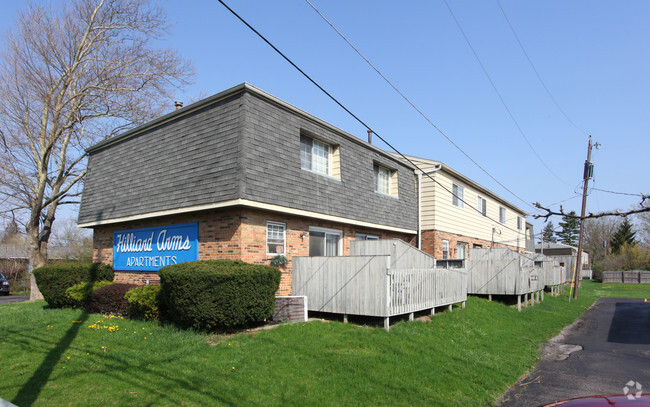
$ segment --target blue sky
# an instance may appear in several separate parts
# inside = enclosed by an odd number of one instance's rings
[[[514,118],[543,162],[538,159],[505,109],[443,1],[310,1],[447,135],[496,178],[525,201],[549,205],[563,200],[564,209],[580,211],[578,196],[589,133],[602,147],[591,155],[595,165],[594,188],[629,193],[650,193],[649,170],[650,86],[650,1],[499,1],[525,49],[555,100],[580,130],[566,119],[545,91],[520,48],[496,0],[476,1],[446,0]],[[457,150],[388,86],[303,0],[269,1],[227,0],[229,5],[340,101],[401,152],[442,161],[530,213],[535,210],[499,186]],[[216,1],[161,1],[174,27],[166,43],[194,62],[197,69],[196,83],[175,97],[188,103],[246,81],[360,138],[366,138],[365,129],[324,95]],[[640,198],[593,190],[588,197],[589,212],[631,208]],[[22,3],[2,2],[0,9],[0,30],[7,31]],[[544,224],[534,220],[538,234]]]

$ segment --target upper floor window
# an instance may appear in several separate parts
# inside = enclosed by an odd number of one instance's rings
[[[522,230],[523,228],[523,218],[520,216],[518,216],[517,219],[517,228],[518,230]]]
[[[390,170],[384,167],[378,165],[374,165],[375,183],[375,190],[382,193],[386,194],[390,194]]]
[[[481,214],[483,216],[487,216],[486,203],[486,199],[485,199],[480,196],[478,196],[477,209],[480,215]]]
[[[454,184],[452,184],[452,204],[457,207],[462,208],[464,207],[464,188],[461,186]]]
[[[326,175],[331,175],[332,149],[331,145],[316,139],[301,135],[300,144],[301,142],[301,168],[311,171]]]
[[[507,223],[506,222],[506,208],[502,207],[499,207],[499,222],[503,224]]]
[[[374,164],[373,167],[374,177],[375,191],[381,193],[397,197],[397,171],[388,168],[378,164]]]

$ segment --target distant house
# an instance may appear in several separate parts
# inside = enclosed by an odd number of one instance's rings
[[[157,281],[157,269],[166,265],[184,261],[225,258],[268,264],[276,256],[286,256],[289,262],[283,273],[279,295],[291,294],[291,261],[294,256],[338,256],[348,254],[350,240],[399,238],[414,245],[417,234],[417,198],[413,167],[376,147],[251,85],[244,83],[166,115],[88,149],[88,168],[78,220],[79,226],[94,229],[93,246],[94,260],[111,264],[116,271],[115,281],[143,283]]]
[[[576,247],[557,242],[545,242],[542,244],[535,244],[535,252],[543,254],[552,258],[559,262],[560,267],[566,267],[566,281],[572,281],[572,277],[577,259],[578,248]],[[583,250],[581,258],[582,267],[581,268],[581,276],[591,278],[591,272],[588,253]]]
[[[417,172],[417,179],[419,195],[419,220],[420,248],[438,259],[463,259],[469,257],[469,248],[506,248],[523,253],[527,248],[532,252],[533,236],[532,225],[526,222],[526,212],[442,162],[415,157],[409,157],[424,173]]]

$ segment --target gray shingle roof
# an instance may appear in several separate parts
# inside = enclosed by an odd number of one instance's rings
[[[89,149],[88,174],[85,183],[78,223],[89,225],[182,209],[192,210],[241,199],[397,228],[412,230],[417,229],[417,205],[413,169],[385,152],[248,84],[242,84],[154,121]],[[300,133],[312,135],[339,147],[341,176],[340,180],[300,169]],[[374,192],[373,166],[376,162],[398,170],[399,199]]]

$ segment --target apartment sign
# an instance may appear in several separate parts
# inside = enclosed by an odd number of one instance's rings
[[[120,271],[157,271],[164,266],[198,260],[198,222],[158,227],[139,229],[134,229],[114,232],[113,239],[113,269]]]

